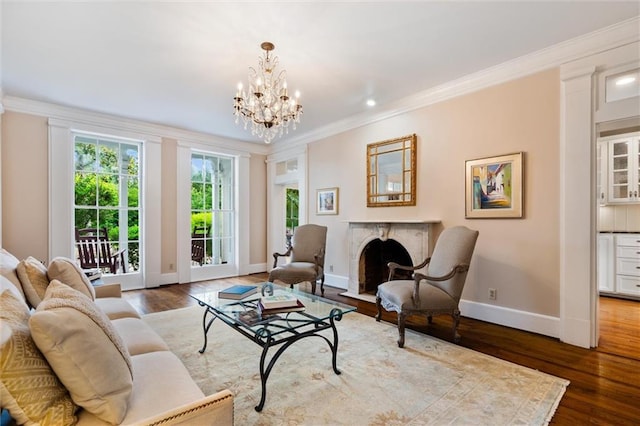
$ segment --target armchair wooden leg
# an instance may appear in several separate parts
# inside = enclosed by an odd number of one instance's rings
[[[381,313],[382,315],[381,308],[381,299],[380,297],[376,297],[376,303],[377,313],[375,317],[375,319],[378,323],[381,319]]]
[[[398,325],[399,339],[397,343],[400,348],[404,348],[405,334],[405,325],[406,317],[407,315],[402,313],[398,313]]]
[[[321,285],[320,287],[321,291],[321,295],[324,296],[324,283],[325,279],[324,274],[321,279]]]
[[[311,281],[312,290],[312,294],[315,295],[317,282],[316,281],[315,279]]]
[[[460,341],[460,336],[457,332],[457,328],[459,324],[460,316],[460,312],[459,310],[455,310],[452,314],[453,322],[453,334],[454,342],[457,343]]]

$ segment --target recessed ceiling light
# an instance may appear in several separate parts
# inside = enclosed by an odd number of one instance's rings
[[[368,99],[366,102],[367,106],[372,107],[376,105],[376,101],[372,99]]]
[[[617,79],[615,84],[618,86],[627,85],[633,83],[636,79],[636,77],[632,76],[625,76]]]

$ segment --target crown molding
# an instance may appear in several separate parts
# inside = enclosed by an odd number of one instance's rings
[[[640,15],[622,22],[563,42],[520,57],[420,92],[393,103],[381,106],[381,111],[373,114],[369,112],[352,116],[323,127],[276,143],[273,148],[278,152],[280,145],[288,147],[312,142],[421,108],[486,88],[530,75],[608,50],[628,44],[640,41]]]
[[[11,96],[5,96],[1,98],[6,109],[15,112],[43,116],[54,119],[122,130],[164,138],[170,138],[205,146],[209,149],[223,149],[227,150],[232,147],[239,152],[260,154],[264,155],[268,154],[268,149],[262,145],[234,139],[176,128],[169,126],[101,113],[50,103]]]

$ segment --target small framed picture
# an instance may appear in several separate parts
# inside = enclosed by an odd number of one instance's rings
[[[523,218],[523,152],[505,155],[465,161],[466,176],[465,185],[465,218]]]
[[[338,196],[339,189],[336,187],[332,188],[317,189],[317,214],[322,215],[338,215],[338,205],[339,201]]]

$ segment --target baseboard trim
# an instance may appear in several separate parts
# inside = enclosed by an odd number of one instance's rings
[[[522,330],[557,338],[560,336],[560,320],[559,318],[498,306],[465,300],[461,300],[459,304],[462,316]]]
[[[344,289],[348,289],[348,285],[349,281],[348,277],[338,275],[330,274],[325,273],[325,285],[337,288]]]
[[[251,274],[262,273],[267,271],[267,264],[265,263],[259,263],[257,264],[251,264],[247,266],[247,274]]]

